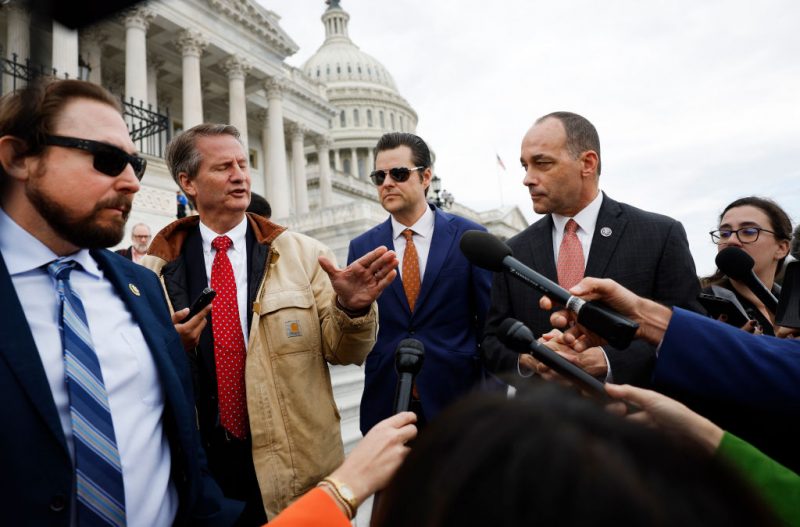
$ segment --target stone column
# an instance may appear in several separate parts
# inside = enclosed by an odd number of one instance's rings
[[[183,125],[184,131],[203,122],[202,90],[200,68],[200,57],[208,43],[197,30],[186,29],[181,33],[177,42],[182,54],[182,61],[183,83],[182,89]]]
[[[80,51],[82,56],[90,68],[89,81],[96,84],[102,84],[102,49],[108,37],[96,27],[80,32]]]
[[[267,132],[267,149],[266,178],[267,198],[271,205],[274,218],[284,218],[290,215],[290,193],[288,177],[286,169],[286,152],[284,132],[282,101],[286,83],[283,79],[273,77],[265,83],[268,101]]]
[[[148,54],[147,63],[147,101],[154,111],[158,110],[159,101],[158,94],[158,76],[165,61],[160,56],[152,54]]]
[[[320,201],[320,209],[330,207],[333,203],[332,183],[330,171],[330,166],[329,151],[332,144],[330,137],[325,136],[321,136],[316,139],[315,145],[317,150],[320,170],[319,177]]]
[[[248,144],[248,135],[247,116],[245,83],[246,75],[251,67],[245,59],[235,56],[230,56],[223,64],[223,68],[226,72],[228,76],[229,86],[229,123],[235,126],[239,131],[241,135],[241,141],[245,145],[245,149],[249,151]]]
[[[261,124],[261,143],[262,149],[261,156],[259,160],[259,165],[262,176],[258,182],[252,186],[253,190],[260,193],[271,203],[272,199],[267,192],[267,177],[268,179],[267,169],[269,130],[268,110],[264,109],[259,109],[256,114],[256,118]]]
[[[124,16],[124,22],[126,33],[125,58],[125,99],[138,105],[141,100],[142,106],[147,107],[148,99],[148,78],[146,34],[150,23],[155,16],[153,12],[143,7],[137,7],[126,12]]]
[[[356,178],[359,178],[358,164],[357,149],[355,148],[351,148],[351,175]]]
[[[19,1],[14,1],[4,7],[7,16],[6,39],[6,57],[10,59],[14,53],[17,55],[17,61],[24,64],[26,60],[30,58],[30,14]]]
[[[79,79],[79,73],[78,64],[79,60],[78,31],[68,28],[53,20],[52,25],[52,67],[56,70],[58,78],[64,78],[68,76],[71,79]]]
[[[373,148],[369,148],[368,150],[367,165],[367,177],[374,171],[374,167],[375,149]]]
[[[309,210],[306,171],[306,163],[304,151],[304,136],[307,130],[301,125],[295,124],[290,127],[291,146],[292,152],[292,163],[294,190],[295,206],[295,214],[306,214]]]
[[[333,150],[334,154],[334,169],[340,172],[342,171],[342,165],[341,161],[340,150],[339,149],[335,149]]]

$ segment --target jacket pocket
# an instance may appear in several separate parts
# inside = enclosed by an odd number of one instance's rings
[[[320,325],[314,297],[309,285],[300,289],[276,291],[265,293],[262,297],[258,310],[260,324],[266,331],[266,337],[270,342],[270,349],[277,355],[283,355],[306,352],[313,352],[320,353]]]

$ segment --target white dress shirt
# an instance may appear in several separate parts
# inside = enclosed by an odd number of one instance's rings
[[[434,228],[435,220],[434,212],[426,205],[426,210],[413,226],[408,227],[399,222],[392,216],[391,220],[393,235],[393,241],[399,264],[397,270],[402,280],[402,273],[403,261],[406,245],[406,239],[402,232],[409,227],[413,232],[412,238],[417,251],[419,259],[420,285],[424,278],[427,260],[430,250]]]
[[[579,225],[576,234],[581,244],[584,257],[584,269],[587,265],[592,241],[603,199],[603,193],[598,190],[598,195],[588,205],[572,218],[553,213],[553,229],[552,233],[554,256],[554,261],[558,262],[559,251],[564,235],[565,226],[570,219],[572,219]],[[607,367],[607,374],[605,378],[606,382],[613,382],[613,376],[611,370],[611,366],[604,349],[603,352]]]
[[[554,213],[552,214],[553,222],[553,229],[552,233],[554,256],[554,261],[557,262],[566,224],[571,218],[577,223],[579,228],[576,233],[582,247],[584,258],[584,269],[588,261],[589,253],[596,225],[603,199],[603,193],[598,191],[598,195],[583,209],[573,217],[567,217]]]
[[[177,491],[170,480],[171,466],[171,453],[163,427],[164,398],[160,380],[151,353],[140,328],[123,302],[87,250],[81,250],[69,257],[81,265],[70,273],[70,285],[83,302],[94,348],[99,361],[108,398],[122,468],[128,526],[167,526],[173,523],[178,507]],[[14,221],[0,208],[0,249],[30,328],[46,374],[71,456],[74,461],[74,447],[59,321],[59,300],[55,281],[43,267],[59,257]],[[72,525],[75,525],[74,494]]]
[[[246,215],[240,224],[224,234],[218,234],[205,225],[200,221],[200,229],[207,280],[210,286],[212,265],[217,251],[211,245],[212,241],[219,236],[228,236],[233,243],[227,252],[233,271],[236,284],[238,308],[243,337],[246,345],[248,341],[247,316],[247,300],[248,294],[246,236],[247,228],[247,220]]]

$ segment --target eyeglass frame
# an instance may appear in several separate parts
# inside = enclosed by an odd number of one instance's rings
[[[756,226],[747,226],[736,229],[717,229],[709,232],[713,243],[716,245],[720,245],[729,241],[731,235],[735,235],[738,241],[744,245],[754,243],[758,240],[762,231],[768,232],[777,238],[777,234],[774,231]],[[756,230],[756,237],[751,241],[743,241],[739,235],[739,231],[750,229]],[[723,230],[730,233],[728,240],[723,240],[719,235]]]
[[[93,157],[93,167],[98,171],[109,177],[117,177],[123,173],[129,163],[133,169],[135,175],[140,182],[144,175],[147,165],[147,160],[137,155],[129,154],[117,146],[102,142],[87,139],[64,136],[52,135],[44,135],[42,144],[49,146],[57,146],[67,148],[79,149],[90,153]],[[125,160],[125,163],[117,174],[111,174],[97,167],[97,163],[96,159],[98,154],[109,154],[117,156]]]
[[[386,170],[374,170],[369,176],[375,186],[379,186],[383,185],[387,176],[397,183],[401,183],[408,180],[412,172],[426,169],[426,166],[418,166],[413,168],[405,167],[396,167]],[[408,175],[401,180],[392,173],[400,170],[408,170]],[[375,179],[381,178],[380,183]]]

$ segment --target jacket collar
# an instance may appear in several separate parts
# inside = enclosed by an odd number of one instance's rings
[[[186,239],[189,234],[199,228],[200,217],[195,215],[180,219],[168,225],[155,236],[148,250],[148,254],[160,258],[167,262],[171,262],[179,257]],[[246,213],[249,224],[255,237],[256,244],[270,245],[287,227],[277,225],[257,214]]]

